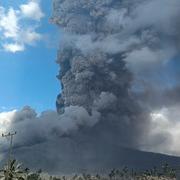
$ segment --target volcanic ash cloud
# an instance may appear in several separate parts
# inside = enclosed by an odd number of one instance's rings
[[[115,0],[108,0],[104,1],[96,0],[93,1],[53,0],[53,7],[54,11],[52,21],[61,29],[62,37],[57,62],[60,66],[60,72],[58,76],[61,82],[62,87],[62,91],[57,100],[57,110],[60,114],[64,112],[65,108],[69,106],[79,106],[85,108],[90,115],[94,111],[100,113],[99,121],[93,127],[90,131],[82,129],[77,133],[85,133],[91,140],[95,135],[101,140],[105,137],[107,143],[130,147],[140,148],[148,150],[150,146],[154,146],[153,139],[163,140],[160,146],[152,148],[155,152],[162,152],[171,138],[171,133],[166,135],[160,132],[160,135],[155,136],[151,129],[154,123],[153,117],[151,115],[155,112],[160,111],[164,106],[170,109],[175,105],[179,104],[177,90],[179,86],[177,82],[179,71],[172,74],[168,68],[171,63],[176,63],[175,57],[178,56],[179,50],[179,19],[178,21],[180,2],[177,0],[171,2],[167,0],[135,0],[131,1],[123,0],[119,1]],[[166,153],[173,154],[171,149],[167,149]],[[165,81],[162,79],[168,79],[173,82]],[[158,7],[162,7],[160,12]]]
[[[62,91],[57,100],[57,110],[60,114],[64,112],[65,108],[71,106],[77,106],[85,108],[90,115],[94,112],[100,113],[100,117],[98,122],[91,130],[82,128],[78,133],[83,133],[90,138],[94,138],[94,134],[101,143],[102,138],[106,138],[107,143],[113,144],[113,143],[128,147],[137,147],[139,136],[141,136],[146,126],[147,121],[144,112],[134,100],[130,91],[131,83],[133,77],[127,68],[124,60],[125,58],[125,53],[119,49],[117,49],[121,41],[117,36],[121,36],[122,29],[120,23],[118,28],[110,24],[114,18],[113,16],[121,16],[123,18],[128,12],[123,7],[125,3],[111,0],[105,1],[61,1],[54,1],[54,16],[52,20],[54,22],[63,30],[63,38],[61,43],[57,61],[60,66],[60,72],[58,78],[60,79],[62,87]],[[127,6],[131,6],[131,4],[127,4]]]
[[[77,0],[53,0],[53,16],[51,20],[61,29],[61,37],[57,60],[60,67],[60,71],[58,77],[61,83],[62,91],[58,96],[56,101],[57,111],[45,111],[39,115],[30,107],[25,107],[21,110],[0,114],[0,119],[3,118],[1,131],[8,131],[17,130],[18,132],[15,141],[15,147],[14,151],[19,160],[24,162],[31,167],[46,169],[51,172],[56,172],[61,168],[63,172],[68,169],[95,168],[119,165],[119,161],[121,156],[120,148],[125,147],[163,152],[173,154],[178,154],[176,145],[177,136],[173,127],[167,129],[167,125],[173,125],[170,120],[172,116],[169,110],[169,106],[174,106],[173,111],[178,111],[179,104],[176,97],[180,97],[178,93],[178,84],[169,89],[168,82],[164,84],[159,79],[163,79],[166,73],[165,68],[168,63],[172,61],[179,51],[179,25],[175,21],[179,13],[179,1],[157,0],[123,0],[119,1],[115,0]],[[7,144],[5,140],[1,140],[0,144],[3,148],[1,149],[2,159],[6,156]],[[162,109],[163,104],[156,101],[158,99],[163,101],[167,107]],[[167,146],[172,138],[173,139],[171,149]],[[179,76],[175,73],[172,78],[175,79]],[[153,73],[160,69],[163,73]],[[179,124],[175,118],[175,123],[179,128]],[[28,156],[32,161],[27,160]],[[159,7],[163,7],[160,12]],[[159,74],[161,78],[157,78]],[[163,88],[158,88],[162,85]]]

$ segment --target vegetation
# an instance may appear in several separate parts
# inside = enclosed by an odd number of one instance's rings
[[[27,169],[22,169],[22,168],[21,164],[19,164],[15,161],[17,160],[11,160],[13,161],[9,161],[8,165],[7,165],[1,170],[0,171],[0,179],[3,180],[23,180],[27,179],[28,173],[28,169],[26,168]]]
[[[132,169],[130,170],[126,167],[120,170],[116,169],[113,169],[110,173],[106,175],[102,175],[98,174],[94,175],[89,174],[75,175],[70,177],[68,176],[52,176],[45,173],[44,173],[40,170],[36,172],[30,172],[28,168],[24,169],[23,169],[21,165],[16,162],[16,160],[12,160],[9,164],[9,166],[5,166],[1,171],[0,169],[0,180],[175,180],[176,178],[176,174],[174,169],[170,167],[169,166],[168,164],[164,164],[161,169],[159,169],[155,167],[149,170],[147,170],[143,172],[136,172]]]

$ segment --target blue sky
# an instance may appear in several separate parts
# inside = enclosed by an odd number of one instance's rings
[[[1,10],[3,7],[4,13],[4,17],[8,16],[9,9],[13,9],[12,13],[13,12],[17,13],[18,21],[18,25],[22,32],[24,27],[28,32],[32,31],[31,32],[30,36],[24,36],[18,37],[15,32],[10,29],[5,29],[0,31],[1,38],[0,63],[0,82],[1,86],[0,91],[0,111],[8,111],[12,109],[19,109],[26,105],[32,106],[34,108],[39,112],[48,109],[55,109],[55,103],[56,97],[59,92],[59,83],[55,76],[58,74],[58,67],[55,62],[56,58],[57,50],[58,29],[53,25],[48,22],[48,20],[52,13],[51,8],[51,0],[36,1],[18,0],[1,0],[0,4]],[[28,6],[31,2],[35,2],[41,10],[41,14],[40,14],[34,18],[30,12],[28,15],[25,11],[23,15],[23,8],[19,9],[25,5],[24,11],[27,10]],[[15,52],[11,49],[12,50],[3,49],[3,44],[19,44],[24,48],[16,49]],[[4,24],[2,19],[0,19],[0,30]],[[6,35],[8,30],[10,35]],[[34,14],[37,9],[34,8]],[[33,8],[28,9],[33,11]],[[37,7],[36,5],[31,7]],[[33,36],[33,38],[27,38]],[[23,37],[24,40],[20,39]]]

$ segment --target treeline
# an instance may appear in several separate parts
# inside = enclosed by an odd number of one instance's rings
[[[27,168],[23,168],[21,164],[20,164],[15,160],[13,160],[9,162],[0,170],[0,180],[159,180],[157,179],[166,180],[175,180],[176,178],[177,172],[178,171],[173,168],[171,168],[168,164],[164,164],[161,168],[154,167],[151,169],[140,172],[135,171],[132,169],[128,169],[128,167],[125,167],[119,170],[120,169],[113,169],[110,173],[105,175],[99,174],[92,174],[84,173],[80,175],[76,174],[71,176],[53,176],[46,173],[43,173],[41,169],[36,172],[32,172]]]

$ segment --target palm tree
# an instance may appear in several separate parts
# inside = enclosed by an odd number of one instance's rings
[[[7,165],[3,168],[5,169],[0,170],[0,180],[26,180],[27,178],[28,173],[28,169],[22,169],[22,168],[21,164],[17,163],[16,160],[12,160],[12,162],[11,160],[8,167]]]

